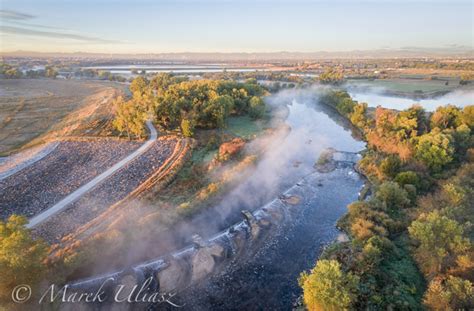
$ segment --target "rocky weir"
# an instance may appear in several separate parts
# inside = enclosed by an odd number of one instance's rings
[[[338,233],[334,223],[345,212],[347,204],[356,199],[364,182],[354,169],[354,164],[359,158],[359,154],[348,152],[338,152],[333,150],[323,169],[317,168],[270,202],[252,213],[248,211],[242,211],[243,220],[206,240],[197,235],[193,236],[192,244],[176,252],[108,274],[71,283],[67,285],[69,291],[83,293],[94,293],[101,291],[107,298],[105,302],[92,304],[87,302],[61,305],[62,309],[107,310],[111,309],[132,310],[152,310],[173,309],[180,305],[184,310],[249,309],[289,309],[297,293],[297,277],[300,272],[311,267],[326,244],[334,240]],[[132,293],[134,304],[118,302],[125,293]],[[265,265],[271,262],[271,267],[283,267],[281,271],[265,271]],[[169,301],[155,300],[157,296],[168,297]]]

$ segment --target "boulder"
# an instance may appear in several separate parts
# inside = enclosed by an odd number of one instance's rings
[[[257,221],[253,215],[253,214],[246,210],[244,210],[241,212],[244,217],[245,224],[246,223],[249,227],[252,238],[256,239],[258,236],[260,232],[260,228],[261,229]]]
[[[232,244],[233,252],[234,250],[235,255],[239,255],[243,253],[247,246],[248,242],[248,233],[246,229],[243,225],[235,227],[230,227],[228,235],[229,239]]]
[[[155,275],[159,282],[160,292],[165,293],[169,293],[181,288],[183,288],[188,285],[189,279],[188,275],[189,273],[189,265],[183,260],[178,259],[174,257],[170,257],[166,259],[167,266],[159,271]]]
[[[191,282],[195,282],[201,280],[213,272],[216,264],[214,259],[209,248],[205,247],[206,248],[201,248],[197,249],[191,259],[191,265],[192,273]]]

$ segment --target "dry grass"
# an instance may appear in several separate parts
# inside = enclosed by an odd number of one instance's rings
[[[0,155],[6,155],[26,146],[31,146],[48,140],[67,135],[104,134],[109,127],[109,122],[111,115],[111,99],[120,92],[116,85],[82,81],[71,81],[44,79],[30,79],[8,80],[1,79],[0,87]]]

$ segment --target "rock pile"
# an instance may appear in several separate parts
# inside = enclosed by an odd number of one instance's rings
[[[64,210],[42,223],[35,227],[35,232],[47,240],[52,242],[56,242],[63,236],[72,232],[82,225],[93,219],[103,212],[111,205],[123,199],[132,191],[153,174],[169,157],[172,153],[177,142],[176,140],[157,140],[147,151],[121,169],[113,175],[98,185]]]
[[[0,219],[6,219],[12,214],[18,214],[32,217],[58,202],[58,201],[120,160],[140,146],[140,142],[116,141],[90,141],[86,142],[64,141],[59,144],[54,151],[35,163],[0,181]]]

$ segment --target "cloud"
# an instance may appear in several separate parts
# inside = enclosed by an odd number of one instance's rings
[[[120,43],[120,41],[104,39],[100,38],[64,32],[60,31],[61,29],[53,27],[29,23],[31,22],[28,21],[37,17],[30,14],[9,10],[0,10],[0,19],[1,19],[10,25],[0,25],[0,32],[4,34],[8,34],[49,38],[80,41],[86,43],[97,43],[101,44]],[[49,29],[51,31],[39,30],[36,28]]]
[[[11,20],[13,21],[9,21],[10,24],[14,24],[20,26],[30,27],[47,29],[62,30],[67,30],[67,29],[50,26],[35,24],[27,22],[15,21]],[[1,26],[0,28],[1,30]]]
[[[104,44],[115,43],[121,43],[120,41],[103,39],[102,38],[86,36],[82,35],[68,33],[49,31],[43,31],[17,27],[13,26],[1,26],[0,28],[1,32],[9,34],[43,37],[59,39],[74,40],[91,43],[100,43]]]
[[[0,19],[4,20],[5,21],[11,21],[28,20],[36,17],[33,15],[28,14],[10,10],[0,10]]]

